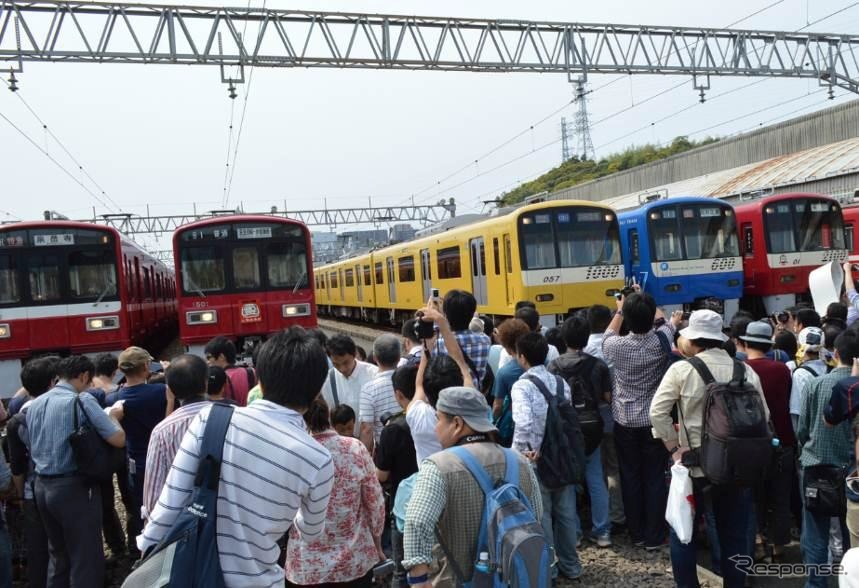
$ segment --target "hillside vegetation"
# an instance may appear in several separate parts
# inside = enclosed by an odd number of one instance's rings
[[[546,191],[551,193],[556,191],[625,170],[663,159],[705,145],[716,142],[717,138],[708,137],[700,141],[692,141],[682,136],[674,139],[670,145],[663,147],[647,144],[643,146],[630,148],[620,153],[613,154],[597,161],[579,159],[575,157],[535,179],[521,185],[515,189],[501,195],[505,205],[520,202],[529,196]]]

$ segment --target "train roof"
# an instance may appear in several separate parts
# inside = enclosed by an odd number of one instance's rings
[[[765,205],[774,202],[788,200],[794,200],[808,198],[827,200],[837,204],[838,200],[831,196],[825,194],[797,192],[795,193],[788,193],[773,195],[769,195],[750,202],[739,202],[735,205],[735,209],[739,211],[745,211],[759,209]]]
[[[261,222],[299,225],[306,228],[306,225],[300,220],[271,215],[255,214],[228,214],[209,217],[179,226],[173,233],[178,234],[190,229],[199,227],[226,223],[247,222]]]
[[[667,198],[663,198],[644,203],[635,208],[619,212],[619,217],[627,217],[651,210],[655,208],[679,204],[700,203],[715,203],[716,205],[731,206],[731,204],[727,202],[717,198],[706,196],[672,196]]]

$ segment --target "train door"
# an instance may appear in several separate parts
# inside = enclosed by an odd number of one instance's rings
[[[422,249],[420,253],[422,282],[423,286],[423,300],[425,301],[429,299],[431,293],[432,283],[430,260],[430,254],[429,249]]]
[[[645,276],[642,275],[639,235],[637,229],[629,229],[628,235],[629,239],[629,251],[628,251],[630,262],[630,276],[635,276],[640,284],[646,284]]]
[[[357,301],[362,304],[363,301],[363,283],[361,269],[361,265],[355,265],[355,278],[357,286]]]
[[[470,240],[472,284],[472,291],[477,301],[478,305],[487,305],[487,288],[486,265],[485,246],[483,237]]]
[[[503,239],[504,270],[504,277],[506,297],[506,304],[508,307],[513,304],[513,295],[512,288],[513,286],[511,277],[512,271],[512,246],[511,239],[509,234],[504,234]]]
[[[394,275],[394,261],[393,257],[387,257],[386,259],[389,294],[389,299],[391,304],[396,304],[396,283]]]

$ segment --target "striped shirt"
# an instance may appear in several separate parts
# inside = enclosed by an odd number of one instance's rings
[[[396,400],[392,380],[393,370],[377,373],[374,379],[364,385],[361,390],[360,400],[359,423],[373,423],[374,443],[378,444],[381,433],[384,427],[381,421],[382,416],[400,413],[402,409]]]
[[[305,539],[322,536],[333,480],[334,469],[330,453],[307,434],[303,418],[299,413],[261,398],[249,406],[235,409],[225,438],[217,505],[217,540],[220,563],[227,588],[284,586],[284,572],[277,562],[280,552],[277,542],[292,524]],[[143,551],[157,544],[165,535],[191,497],[209,406],[194,418],[183,439],[158,501],[142,534],[138,539],[138,547]]]
[[[27,411],[26,421],[30,442],[30,456],[35,465],[34,470],[37,475],[57,475],[73,473],[78,470],[69,440],[74,428],[73,411],[78,410],[79,426],[88,420],[101,437],[105,439],[120,431],[120,426],[103,411],[94,397],[89,394],[79,394],[69,382],[61,381],[51,390],[32,400]],[[85,420],[79,408],[75,408],[77,397],[87,415]]]
[[[143,494],[144,517],[147,518],[154,508],[174,459],[179,449],[185,434],[193,419],[204,407],[209,406],[208,402],[199,401],[182,406],[167,417],[154,428],[150,437],[146,458]]]

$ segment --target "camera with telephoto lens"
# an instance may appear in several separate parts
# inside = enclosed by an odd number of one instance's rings
[[[432,322],[422,321],[423,313],[419,311],[416,315],[416,320],[414,324],[414,335],[419,340],[431,339],[435,334],[434,326]]]
[[[635,292],[635,289],[631,287],[625,287],[619,292],[615,293],[615,299],[620,300],[627,297]]]

